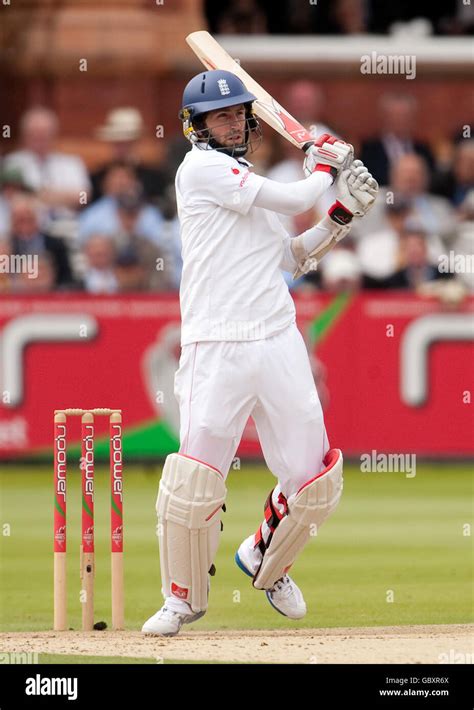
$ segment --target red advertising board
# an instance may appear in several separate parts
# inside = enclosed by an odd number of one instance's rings
[[[0,298],[0,460],[51,454],[54,409],[103,407],[122,408],[124,416],[124,454],[130,458],[153,458],[177,449],[179,414],[173,391],[173,380],[179,356],[179,303],[176,295],[142,295],[130,297],[96,297],[74,294],[45,297]],[[355,295],[296,295],[298,323],[314,356],[318,387],[323,403],[330,442],[351,456],[372,451],[416,453],[420,455],[462,457],[474,454],[474,420],[471,400],[474,384],[474,297],[455,309],[441,306],[437,301],[399,293],[367,293]],[[260,456],[260,448],[250,419],[239,449],[241,456]],[[107,422],[98,419],[99,451],[106,452]],[[79,442],[79,424],[70,435]]]

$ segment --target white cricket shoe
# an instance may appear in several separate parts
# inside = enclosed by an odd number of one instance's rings
[[[307,611],[306,605],[301,591],[294,581],[288,575],[284,575],[270,589],[266,590],[266,595],[270,603],[277,611],[283,615],[293,619],[299,619],[304,617]],[[242,571],[249,576],[253,577],[252,569],[257,570],[259,562],[256,558],[256,552],[252,550],[251,543],[254,537],[250,535],[240,546],[235,556],[235,562]]]
[[[262,556],[261,552],[253,547],[254,535],[250,535],[241,543],[235,556],[235,561],[239,568],[246,574],[252,578],[261,564]]]
[[[201,618],[207,612],[203,611],[196,613],[184,613],[173,611],[164,605],[161,609],[146,621],[142,628],[142,633],[151,636],[164,636],[169,637],[178,634],[183,624],[189,624]]]
[[[270,603],[279,613],[292,619],[300,619],[304,617],[307,611],[306,605],[301,591],[294,581],[287,575],[285,575],[278,580],[271,589],[266,590],[266,595]]]

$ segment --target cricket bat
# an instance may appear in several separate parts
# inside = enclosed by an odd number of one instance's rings
[[[241,79],[248,91],[254,94],[257,100],[252,104],[257,115],[287,140],[299,149],[305,151],[314,143],[314,139],[308,131],[261,86],[229,55],[207,31],[196,31],[186,36],[186,41],[207,69],[212,70],[218,69],[230,71]]]

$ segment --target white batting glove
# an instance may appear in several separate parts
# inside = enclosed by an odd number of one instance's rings
[[[378,184],[360,160],[354,160],[349,167],[341,172],[336,181],[336,202],[329,208],[327,216],[318,224],[329,232],[327,238],[308,253],[305,248],[304,234],[291,239],[291,248],[298,267],[293,274],[294,279],[316,269],[319,263],[326,253],[334,248],[349,233],[354,216],[363,216],[370,210],[374,203],[379,189]]]
[[[303,167],[306,178],[316,171],[322,171],[331,174],[334,180],[343,169],[349,167],[353,160],[354,152],[353,146],[344,142],[337,138],[326,133],[318,137],[314,144],[307,149]]]
[[[336,197],[339,204],[348,213],[353,216],[362,217],[372,208],[378,193],[379,188],[378,184],[361,160],[354,160],[348,170],[343,170],[336,180]],[[344,219],[341,213],[342,220],[334,220],[346,224],[349,219]]]

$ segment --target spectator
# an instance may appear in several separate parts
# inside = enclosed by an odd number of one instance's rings
[[[124,162],[116,162],[109,166],[104,177],[104,196],[81,213],[79,224],[79,231],[80,241],[84,242],[91,234],[98,232],[114,236],[117,242],[126,242],[126,232],[133,228],[136,233],[158,244],[163,225],[163,219],[158,209],[146,203],[137,178],[134,168]],[[123,209],[124,201],[130,205],[133,200],[136,206],[132,212],[134,217],[132,225],[127,215],[127,210]],[[121,224],[124,217],[126,224]]]
[[[379,108],[381,116],[382,129],[379,136],[363,143],[361,154],[361,158],[380,185],[387,185],[390,173],[402,157],[408,154],[415,153],[423,157],[431,170],[434,164],[431,152],[427,145],[414,139],[413,134],[416,118],[417,106],[416,99],[411,96],[402,94],[386,94],[381,97]]]
[[[365,33],[386,34],[392,31],[393,27],[403,23],[408,27],[422,18],[438,34],[472,34],[474,23],[470,0],[446,0],[438,5],[428,0],[410,0],[410,2],[384,3],[379,0],[334,0],[330,2],[319,2],[315,0],[254,0],[254,12],[265,14],[267,30],[270,34],[328,34],[332,35]],[[229,31],[227,27],[222,25],[222,19],[232,15],[231,11],[233,4],[230,0],[204,0],[204,10],[210,33]],[[253,30],[252,22],[247,10],[240,21],[234,21],[231,31],[247,34]],[[235,3],[239,9],[242,3]],[[243,3],[245,9],[250,3]]]
[[[291,115],[298,117],[298,121],[308,129],[314,131],[315,137],[325,133],[329,133],[336,136],[339,135],[325,123],[325,113],[327,102],[326,97],[321,87],[317,84],[311,81],[305,80],[300,80],[291,84],[289,88],[286,102],[286,106]],[[285,142],[285,147],[290,146],[294,151],[294,147]]]
[[[112,238],[118,254],[129,248],[137,249],[139,261],[145,269],[145,280],[142,286],[158,290],[178,288],[180,279],[181,260],[179,239],[175,222],[165,222],[157,209],[145,202],[133,170],[129,166],[115,165],[109,169],[105,179],[106,195],[83,212],[80,221],[80,233],[81,241],[84,245],[92,234],[99,232]],[[162,257],[164,265],[163,270],[157,269],[157,261]]]
[[[130,247],[119,255],[116,268],[118,281],[119,281],[121,292],[146,290],[150,290],[147,275],[150,270],[150,264],[144,264],[141,260],[137,250],[134,247]]]
[[[426,165],[422,157],[415,154],[409,154],[401,157],[391,171],[390,187],[380,191],[379,196],[372,211],[367,216],[362,224],[355,222],[351,233],[353,237],[359,239],[365,234],[386,229],[388,225],[385,210],[386,205],[400,201],[410,203],[410,216],[414,218],[428,235],[427,239],[430,259],[433,263],[437,263],[439,255],[444,252],[443,239],[451,233],[453,222],[455,218],[454,210],[446,199],[428,193],[428,173]]]
[[[160,200],[165,192],[169,179],[164,171],[146,164],[141,161],[138,154],[139,141],[143,134],[143,120],[139,111],[131,107],[123,107],[112,110],[107,116],[105,124],[99,127],[96,135],[110,146],[111,157],[108,162],[91,175],[93,190],[92,200],[95,201],[104,195],[103,188],[104,179],[110,167],[119,162],[132,168],[138,181],[141,185],[145,196],[149,200]]]
[[[132,290],[165,291],[173,290],[176,286],[175,274],[170,265],[167,255],[148,240],[137,235],[132,235],[127,246],[120,250],[117,261],[119,280],[122,289]]]
[[[225,4],[221,8],[218,16],[216,29],[218,34],[267,34],[267,28],[266,16],[259,4],[258,0],[233,0],[233,2]]]
[[[359,289],[362,283],[362,275],[360,265],[357,257],[352,250],[342,247],[336,247],[321,260],[320,268],[323,288],[331,292],[354,291]]]
[[[89,292],[99,294],[108,294],[131,291],[161,291],[170,290],[173,286],[169,275],[164,269],[160,269],[160,252],[148,240],[133,236],[128,245],[118,248],[112,237],[107,235],[95,234],[88,239],[84,247],[84,252],[86,264],[84,282],[85,289]]]
[[[24,180],[20,171],[15,169],[11,170],[4,168],[1,173],[0,178],[0,185],[1,189],[0,198],[0,237],[5,236],[9,233],[11,225],[10,214],[10,202],[16,195],[27,194],[31,192]]]
[[[402,198],[411,202],[411,213],[419,222],[427,233],[431,235],[444,235],[450,232],[454,215],[454,211],[446,199],[428,194],[429,177],[426,164],[420,156],[412,154],[403,156],[393,168],[391,180],[391,185],[396,200]]]
[[[259,15],[261,10],[264,14],[267,29],[261,31],[273,34],[343,34],[365,32],[367,23],[366,0],[335,0],[330,3],[313,0],[306,2],[299,0],[255,0],[253,12]],[[205,0],[204,4],[206,16],[211,32],[215,33],[227,31],[226,27],[222,25],[221,17],[229,14],[229,6],[234,5],[228,0]],[[248,33],[254,31],[254,26],[247,18],[245,24],[234,22],[232,32]],[[245,3],[244,7],[249,7],[251,3]],[[243,7],[240,2],[238,6]]]
[[[383,281],[381,285],[385,288],[398,289],[416,289],[424,283],[437,280],[443,278],[451,278],[452,274],[441,273],[438,268],[429,262],[428,251],[427,233],[417,225],[408,222],[400,241],[400,259],[403,267],[397,271],[390,277]]]
[[[367,29],[367,21],[365,4],[365,0],[335,0],[330,6],[330,23],[329,30],[331,34],[347,34],[351,35],[364,33]]]
[[[356,253],[365,277],[365,287],[380,287],[379,280],[386,278],[394,274],[398,267],[399,247],[400,236],[403,231],[404,224],[410,212],[410,204],[407,200],[401,199],[385,206],[386,223],[379,231],[363,233],[356,243]]]
[[[104,198],[109,197],[113,197],[131,190],[138,188],[139,184],[134,167],[125,161],[117,160],[109,164],[104,174],[102,182],[102,189],[103,195],[101,199],[103,204],[105,202]]]
[[[144,202],[140,186],[135,189],[119,194],[116,199],[118,223],[118,229],[116,233],[116,237],[120,243],[124,245],[128,244],[131,238],[136,237],[144,238],[158,245],[159,237],[159,233],[156,229],[153,221],[156,220],[156,226],[158,227],[157,215],[153,215],[154,208],[149,207],[149,218],[150,222],[149,227],[146,218],[146,214],[147,208]]]
[[[46,255],[50,257],[53,270],[53,286],[58,287],[72,287],[74,283],[70,265],[68,252],[63,240],[57,237],[53,237],[41,231],[39,224],[39,204],[36,198],[30,195],[20,195],[13,198],[11,205],[11,226],[10,245],[12,254],[26,255],[31,254],[41,257]]]
[[[28,274],[23,272],[15,276],[13,287],[14,292],[22,294],[35,295],[50,293],[54,291],[57,278],[55,261],[50,253],[44,252],[38,257],[38,271],[35,278],[30,278]]]
[[[119,288],[118,281],[115,271],[116,252],[116,248],[112,238],[107,235],[93,234],[87,241],[84,247],[84,252],[86,259],[84,283],[85,290],[91,293],[98,294],[112,294],[117,292]]]
[[[457,276],[460,281],[468,288],[471,293],[474,293],[474,188],[467,195],[459,207],[458,212],[459,221],[457,227],[455,240],[453,246],[453,252],[456,256],[461,255],[464,259],[465,268],[458,271]]]
[[[5,156],[5,168],[19,170],[29,188],[37,193],[42,202],[49,206],[53,212],[62,208],[78,210],[80,204],[81,191],[87,195],[90,185],[86,169],[81,159],[77,156],[60,153],[53,150],[58,133],[58,120],[53,111],[42,107],[34,107],[27,111],[21,119],[20,129],[22,148]]]
[[[455,207],[461,205],[467,195],[474,187],[474,139],[462,140],[456,145],[453,157],[452,168],[448,171],[435,177],[433,184],[433,191],[437,194],[448,198]]]

